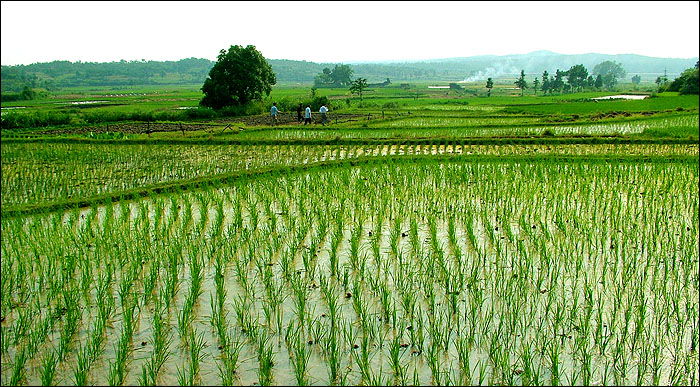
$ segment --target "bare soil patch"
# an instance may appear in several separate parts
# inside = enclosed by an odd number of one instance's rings
[[[253,116],[225,118],[203,122],[171,123],[159,122],[136,122],[114,123],[87,126],[60,128],[46,131],[34,132],[38,134],[77,134],[119,132],[126,134],[148,134],[156,132],[165,132],[209,130],[221,129],[228,125],[236,128],[242,124],[246,127],[268,126],[272,124],[271,117],[267,114]],[[328,125],[350,121],[367,120],[368,116],[359,114],[328,114]],[[281,113],[278,117],[277,126],[298,124],[303,126],[303,121],[299,122],[295,113]],[[313,114],[312,119],[312,125],[322,124],[320,114]]]

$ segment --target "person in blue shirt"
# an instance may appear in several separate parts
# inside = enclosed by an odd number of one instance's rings
[[[274,127],[277,123],[278,108],[276,106],[276,102],[274,102],[270,112],[272,124]]]
[[[321,122],[324,126],[327,121],[327,117],[326,113],[328,112],[328,108],[324,105],[323,103],[320,109],[321,117]]]
[[[304,125],[309,124],[311,124],[311,111],[310,106],[307,106],[305,110],[305,116]]]

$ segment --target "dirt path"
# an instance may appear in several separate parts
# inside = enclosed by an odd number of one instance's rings
[[[242,123],[247,127],[270,126],[272,122],[268,114],[261,115],[220,119],[204,122],[171,123],[153,122],[144,122],[110,123],[97,126],[89,126],[62,128],[47,131],[33,132],[35,134],[47,134],[51,135],[62,134],[82,134],[91,132],[95,133],[118,132],[126,134],[135,134],[161,132],[190,131],[217,129],[221,130],[227,125],[237,128]],[[351,121],[367,120],[367,115],[351,114],[329,114],[329,123],[332,124]],[[278,118],[278,125],[304,125],[298,123],[296,113],[281,113]],[[312,124],[320,124],[320,114],[316,114],[312,115]]]

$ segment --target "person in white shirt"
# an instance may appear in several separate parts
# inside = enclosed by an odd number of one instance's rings
[[[327,118],[326,113],[328,112],[328,108],[324,105],[323,103],[320,109],[321,117],[321,122],[324,126],[327,121]]]
[[[271,116],[272,125],[275,126],[277,123],[277,117],[278,109],[276,106],[276,102],[274,102],[270,112]]]
[[[305,110],[305,116],[304,125],[309,124],[311,124],[311,111],[310,106],[307,106]]]

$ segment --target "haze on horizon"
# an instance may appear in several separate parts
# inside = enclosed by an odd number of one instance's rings
[[[483,55],[523,54],[543,50],[564,54],[634,54],[654,57],[693,58],[699,56],[699,2],[360,2],[29,2],[1,1],[1,65],[14,65],[61,60],[91,62],[106,62],[139,60],[174,61],[191,57],[215,60],[220,50],[235,45],[254,45],[268,59],[303,60],[320,63],[337,63],[428,60]]]

